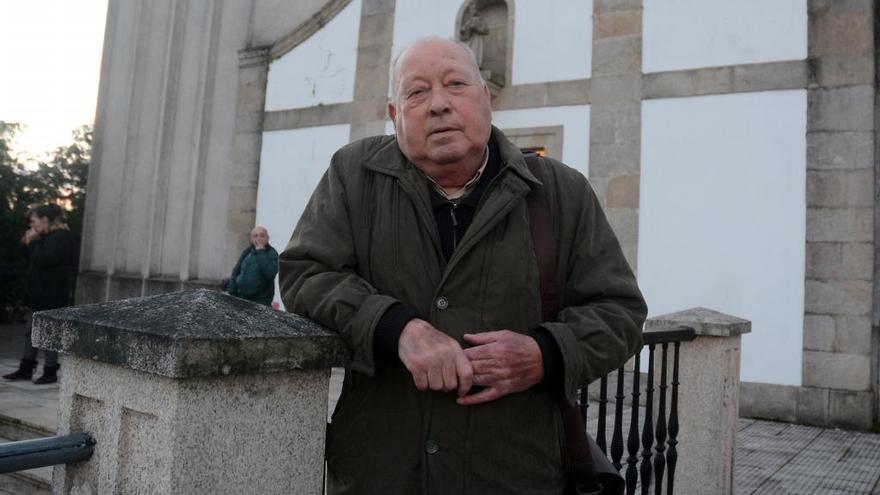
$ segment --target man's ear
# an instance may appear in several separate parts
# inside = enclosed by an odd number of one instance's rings
[[[397,111],[396,106],[394,102],[389,102],[387,106],[387,111],[390,119],[396,130],[397,123],[396,122]]]

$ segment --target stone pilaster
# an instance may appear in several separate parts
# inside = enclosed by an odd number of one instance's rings
[[[811,81],[808,87],[806,273],[803,367],[802,384],[805,389],[827,389],[820,396],[815,393],[798,404],[797,419],[813,423],[842,424],[864,428],[870,425],[874,405],[872,390],[876,388],[876,379],[872,377],[872,311],[875,251],[874,212],[876,199],[874,187],[875,145],[874,7],[872,0],[810,0],[809,5],[808,64],[811,69]]]
[[[235,164],[231,171],[231,180],[228,203],[228,218],[226,224],[225,259],[235,260],[243,247],[247,245],[249,233],[255,224],[260,157],[262,140],[266,91],[270,58],[270,50],[267,46],[239,50],[239,84],[236,108],[236,121],[234,138]]]
[[[388,93],[390,73],[390,58],[393,38],[394,13],[396,0],[364,0],[362,4],[358,45],[357,65],[355,77],[354,98],[351,107],[351,120],[350,141],[374,135],[384,134],[387,111]]]
[[[597,0],[594,2],[590,126],[590,147],[589,170],[590,179],[617,235],[627,259],[634,269],[637,261],[641,140],[642,59],[642,0],[613,1]]]

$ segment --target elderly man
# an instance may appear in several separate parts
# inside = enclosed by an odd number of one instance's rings
[[[567,478],[564,430],[558,402],[574,402],[578,388],[620,365],[639,348],[646,307],[621,250],[586,179],[576,171],[551,159],[541,159],[543,186],[557,243],[560,307],[554,318],[542,320],[539,269],[531,234],[526,196],[540,182],[530,171],[520,151],[491,125],[490,93],[468,48],[457,42],[430,37],[417,41],[402,53],[393,66],[393,96],[388,108],[397,135],[364,139],[338,150],[312,197],[280,259],[282,298],[288,309],[337,330],[353,352],[340,400],[328,429],[326,450],[330,494],[561,494]]]
[[[233,270],[226,290],[231,295],[269,306],[274,298],[275,285],[274,280],[278,270],[278,253],[269,243],[269,235],[267,229],[261,226],[257,226],[250,232],[250,244],[241,254]]]

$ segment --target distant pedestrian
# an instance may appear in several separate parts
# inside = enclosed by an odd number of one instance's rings
[[[275,279],[278,269],[278,253],[269,243],[269,233],[263,226],[257,226],[250,232],[250,245],[241,254],[234,268],[226,289],[229,294],[235,296],[265,305],[270,306],[274,297]]]
[[[37,207],[28,213],[30,228],[22,238],[22,243],[26,244],[28,253],[28,269],[26,279],[26,302],[32,311],[46,310],[68,306],[70,302],[71,275],[73,270],[75,249],[73,237],[63,219],[61,208],[53,203]],[[18,371],[2,376],[8,380],[30,380],[37,366],[37,350],[32,344],[31,332],[32,326],[32,318],[27,319],[24,353]],[[47,384],[56,382],[59,367],[57,352],[45,350],[45,359],[42,376],[35,380],[34,384]]]

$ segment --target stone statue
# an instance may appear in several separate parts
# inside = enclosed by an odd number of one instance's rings
[[[470,46],[476,57],[477,64],[482,68],[485,42],[489,32],[489,28],[487,23],[480,15],[475,3],[471,2],[468,6],[463,16],[459,34],[461,40]]]

